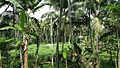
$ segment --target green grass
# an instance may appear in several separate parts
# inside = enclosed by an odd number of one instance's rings
[[[42,61],[47,61],[47,59],[52,57],[52,45],[45,44],[41,44],[39,48],[38,55],[39,53],[39,60]],[[101,52],[99,55],[100,63],[101,67],[99,68],[115,68],[115,64],[114,63],[110,63],[109,60],[109,56],[110,58],[109,54],[108,54],[105,52]],[[35,62],[35,58],[36,46],[35,44],[32,44],[28,46],[28,51],[29,59],[28,57],[29,61],[29,65],[32,66],[33,66]],[[16,54],[14,53],[16,53],[15,50],[13,50],[9,51],[9,52],[13,58],[14,58]],[[43,64],[41,68],[43,67],[44,68],[51,68],[51,64]],[[56,51],[56,44],[53,44],[54,48],[53,46],[53,52],[55,55]],[[63,67],[61,68],[65,68],[65,64],[64,63],[60,63],[60,65]],[[66,43],[64,46],[64,48],[68,48],[69,44]],[[59,49],[60,50],[62,50],[62,44],[60,44]],[[112,58],[115,59],[115,57]],[[19,54],[19,51],[18,52]]]

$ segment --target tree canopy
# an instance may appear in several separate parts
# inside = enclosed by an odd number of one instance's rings
[[[120,68],[120,18],[119,20],[120,14],[120,1],[118,0],[0,0],[0,8],[4,7],[2,6],[7,6],[4,11],[0,15],[0,68],[51,68],[83,68]],[[47,13],[43,14],[40,19],[35,18],[30,16],[30,13],[36,13],[37,11],[42,10],[41,8],[46,5],[50,6]],[[8,10],[9,8],[10,6],[13,10]],[[30,12],[29,14],[28,12],[29,10]],[[45,12],[41,12],[41,14],[43,13]]]

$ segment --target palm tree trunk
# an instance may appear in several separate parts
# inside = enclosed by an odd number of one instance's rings
[[[118,50],[118,68],[120,68],[120,50]],[[118,48],[120,48],[119,41],[118,39]]]
[[[59,47],[60,35],[61,28],[62,18],[62,0],[60,0],[60,22],[58,23],[57,30],[57,44],[56,51],[57,57],[56,62],[57,60],[56,65],[57,63],[57,68],[59,68]]]
[[[2,68],[2,61],[1,50],[0,51],[0,68]]]
[[[62,41],[63,39],[62,44],[62,54],[63,52],[65,41],[64,37],[65,39],[65,33],[64,26],[61,28],[63,28],[62,37]],[[63,13],[65,14],[65,9],[63,9]],[[66,20],[66,15],[65,17],[65,22]],[[63,22],[63,24],[64,24],[64,23]]]
[[[69,43],[70,43],[72,36],[72,30],[71,26],[72,28],[71,22],[72,24],[71,17],[71,4],[70,0],[68,0],[68,5],[69,9],[68,7],[69,13],[68,11],[69,15],[69,20],[70,22],[69,27],[70,31],[69,36]]]
[[[23,57],[22,52],[23,50],[21,45],[19,49],[20,51],[20,60],[21,68],[23,68]],[[19,30],[18,33],[18,41],[20,41],[21,36]]]
[[[39,36],[36,37],[36,42],[37,48],[35,53],[36,59],[36,61],[35,68],[38,68],[38,57],[39,45]]]
[[[56,36],[57,40],[57,44],[56,49],[56,53],[57,57],[56,55],[56,60],[57,68],[59,68],[59,36],[58,31],[59,33],[58,29],[59,30],[57,26],[57,38]]]
[[[119,34],[117,30],[117,45],[118,43],[117,48],[117,68],[120,68],[120,52],[119,47],[120,49],[119,40]]]
[[[67,56],[65,61],[66,65],[66,68],[68,68],[68,65]]]
[[[54,68],[54,63],[53,58],[54,52],[53,39],[53,28],[52,30],[53,26],[52,17],[51,19],[51,30],[50,28],[51,34],[50,35],[51,39],[52,51],[52,68]]]
[[[28,68],[28,40],[26,35],[24,34],[23,33],[23,37],[24,49],[24,68]]]
[[[92,41],[93,43],[92,38],[92,30],[90,26],[90,21],[89,23],[89,39],[91,48],[93,51],[94,52],[93,44]],[[90,17],[90,16],[89,15],[89,17]],[[89,20],[90,20],[90,19],[89,18]]]
[[[22,47],[20,45],[20,58],[21,68],[23,68],[23,60],[22,51]]]
[[[96,38],[96,59],[95,59],[97,66],[96,64],[96,68],[100,68],[99,63],[99,39],[98,41],[99,37],[97,33]]]
[[[48,43],[48,39],[47,30],[46,28],[45,38],[46,42],[44,43]]]
[[[111,64],[113,62],[112,57],[112,47],[110,47],[110,59],[109,60]]]

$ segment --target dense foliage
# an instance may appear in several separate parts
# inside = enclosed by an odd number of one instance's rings
[[[120,14],[120,1],[118,0],[0,0],[0,8],[5,7],[6,5],[6,9],[0,14],[0,68],[57,68],[110,68],[120,68]],[[33,14],[42,9],[40,9],[46,5],[50,6],[49,7],[49,12],[42,15],[40,19],[36,19],[35,17],[31,17],[30,14],[33,13]],[[13,10],[8,10],[9,8],[10,6]]]

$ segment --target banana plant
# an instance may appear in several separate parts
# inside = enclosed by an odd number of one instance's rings
[[[19,14],[19,23],[15,24],[15,29],[17,26],[17,28],[21,35],[23,35],[24,39],[23,40],[24,45],[25,43],[24,48],[24,68],[28,68],[28,61],[27,56],[28,58],[27,53],[27,49],[28,41],[26,35],[27,34],[26,31],[26,25],[28,22],[29,16],[28,18],[27,10],[29,9],[33,12],[34,12],[41,7],[45,5],[46,4],[38,5],[41,1],[42,0],[39,0],[35,1],[37,0],[32,1],[26,0],[27,1],[22,0],[14,1],[15,0],[8,1],[10,0],[5,0],[8,2],[12,4],[12,8],[14,8]],[[12,27],[4,27],[7,29],[14,28]],[[4,28],[1,28],[2,31]],[[22,66],[21,68],[23,68]]]

